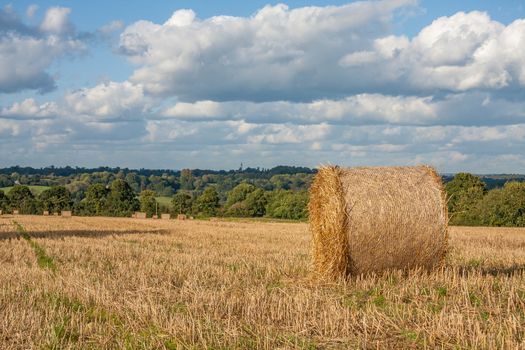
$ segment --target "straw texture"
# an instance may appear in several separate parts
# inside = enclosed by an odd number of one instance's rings
[[[433,168],[427,166],[407,167],[377,167],[343,168],[332,166],[321,167],[310,189],[309,217],[311,230],[313,235],[313,258],[314,270],[319,277],[333,279],[365,273],[380,272],[389,269],[408,269],[418,267],[430,269],[441,265],[447,250],[448,230],[448,218],[445,192],[440,178]]]

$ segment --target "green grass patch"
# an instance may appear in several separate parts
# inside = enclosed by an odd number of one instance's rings
[[[38,266],[49,269],[54,272],[56,272],[57,268],[53,258],[46,253],[45,249],[36,242],[32,240],[30,236],[22,225],[15,221],[13,223],[16,227],[17,232],[22,238],[26,240],[33,250],[36,256]]]
[[[38,196],[43,192],[48,189],[50,189],[50,187],[48,186],[28,185],[27,187],[30,189],[33,194],[33,195]],[[5,194],[9,194],[7,193],[15,186],[9,186],[11,187],[6,187],[0,188]]]
[[[412,341],[417,341],[419,337],[418,333],[414,331],[407,330],[403,330],[401,333],[401,334],[403,337]]]
[[[77,330],[72,326],[70,316],[65,316],[52,327],[49,341],[41,347],[42,349],[49,350],[56,350],[65,348],[69,345],[77,343],[79,339],[79,334]]]

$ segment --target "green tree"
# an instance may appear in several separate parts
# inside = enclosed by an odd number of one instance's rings
[[[507,182],[502,189],[494,189],[488,192],[480,203],[478,208],[481,224],[485,225],[494,226],[525,227],[525,183],[513,182]]]
[[[9,192],[8,194],[10,205],[11,210],[18,210],[22,214],[36,214],[38,210],[38,204],[28,186],[20,185],[15,185]]]
[[[266,206],[268,203],[268,197],[265,191],[261,189],[256,189],[256,190],[247,195],[246,199],[244,200],[249,216],[256,217],[263,217],[266,213]]]
[[[181,171],[180,178],[180,188],[183,190],[193,190],[194,188],[193,179],[194,181],[192,173],[190,169],[184,169]]]
[[[178,193],[173,196],[172,203],[172,213],[175,215],[182,214],[186,214],[190,213],[193,204],[193,200],[191,195],[185,192],[179,191]]]
[[[154,192],[150,190],[145,190],[140,193],[140,199],[139,197],[140,204],[140,208],[141,212],[145,212],[148,217],[150,217],[155,214],[156,214],[157,208],[157,203],[155,198],[156,196],[155,192]]]
[[[264,190],[258,189],[251,185],[241,187],[242,190],[239,191],[239,186],[248,184],[241,184],[231,191],[228,200],[234,203],[226,207],[225,215],[237,217],[261,217],[265,215],[266,211],[266,206],[268,202],[266,194]]]
[[[308,215],[307,211],[308,199],[308,195],[306,191],[295,192],[288,190],[275,190],[270,195],[266,209],[266,215],[273,218],[292,219],[305,219]]]
[[[0,191],[0,210],[5,211],[9,209],[9,199],[1,189]]]
[[[256,190],[256,187],[250,184],[246,183],[241,183],[231,190],[228,194],[227,200],[226,203],[226,208],[228,208],[237,203],[242,202],[246,199],[248,195]]]
[[[89,186],[86,192],[86,196],[84,209],[86,214],[91,215],[99,216],[108,214],[108,201],[109,191],[105,185],[99,183]]]
[[[206,188],[202,194],[197,198],[194,204],[194,208],[197,213],[207,216],[213,216],[217,214],[217,210],[219,207],[219,197],[215,187],[210,186]]]
[[[139,176],[135,173],[134,172],[130,172],[125,176],[125,180],[129,185],[130,183],[131,188],[137,193],[141,191],[141,180]]]
[[[480,220],[477,209],[476,208],[487,192],[485,183],[478,177],[468,173],[457,173],[451,181],[447,183],[445,187],[448,197],[448,206],[450,217],[450,222],[453,224],[457,224],[472,225],[479,224]]]
[[[115,179],[111,184],[110,192],[108,198],[108,210],[111,216],[124,217],[129,216],[140,208],[140,204],[136,197],[134,192],[130,186],[127,182],[121,179]]]
[[[54,186],[42,192],[39,197],[43,209],[52,212],[59,212],[63,210],[70,210],[72,205],[71,194],[65,187],[61,186]]]

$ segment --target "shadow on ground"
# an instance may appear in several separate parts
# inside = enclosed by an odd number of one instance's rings
[[[61,238],[72,237],[97,238],[111,236],[115,237],[119,236],[138,234],[149,234],[164,235],[169,234],[170,230],[160,229],[153,229],[151,230],[125,230],[121,231],[111,230],[68,230],[46,231],[33,231],[27,230],[27,232],[31,238],[63,239]],[[22,237],[16,232],[7,232],[3,233],[0,233],[0,240],[21,239]]]

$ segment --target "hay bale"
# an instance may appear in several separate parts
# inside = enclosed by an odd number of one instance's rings
[[[177,220],[186,220],[187,218],[188,217],[184,214],[178,214],[177,216]]]
[[[138,219],[146,219],[147,216],[145,212],[135,212],[135,216],[134,217]]]
[[[72,217],[72,212],[70,211],[61,211],[61,216],[64,217]]]
[[[152,219],[158,219],[158,215],[154,214],[156,215],[152,215]]]
[[[19,210],[13,210],[13,215],[19,215]]]
[[[418,267],[430,269],[442,265],[447,248],[448,230],[448,217],[445,192],[440,178],[434,169],[426,166],[408,167],[377,167],[343,168],[332,166],[321,167],[310,188],[309,216],[310,226],[313,236],[313,261],[314,269],[318,277],[332,279],[365,273],[380,272],[389,269],[408,269]]]
[[[169,220],[171,217],[172,216],[168,213],[163,213],[165,214],[161,214],[161,219],[164,220]]]
[[[43,216],[49,216],[49,211],[43,211]]]

